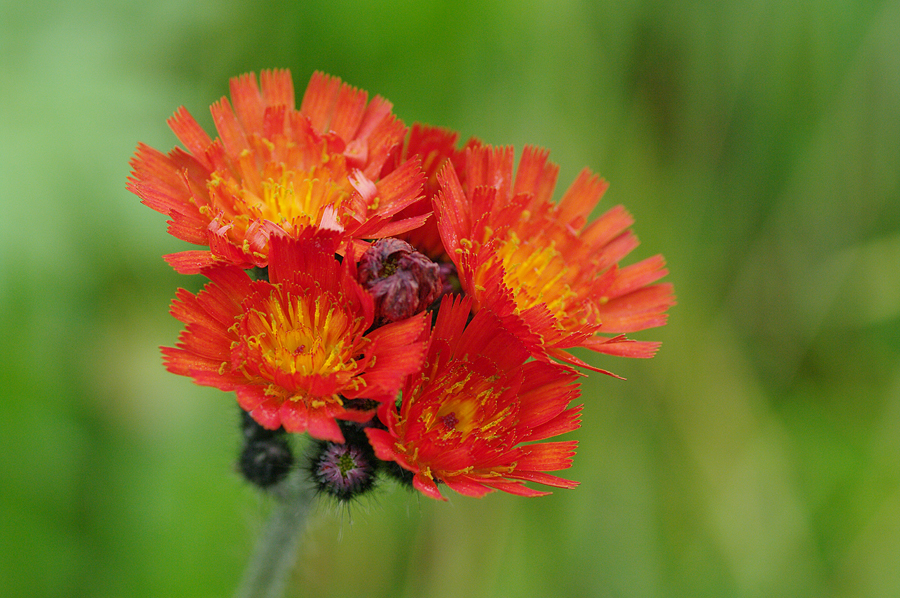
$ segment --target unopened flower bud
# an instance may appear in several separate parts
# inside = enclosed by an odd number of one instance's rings
[[[261,488],[267,488],[276,484],[285,478],[293,465],[294,459],[287,439],[282,435],[277,435],[266,439],[249,441],[242,450],[238,463],[238,467],[245,478],[250,482]]]
[[[413,483],[414,473],[404,468],[394,461],[385,461],[380,463],[381,471],[389,477],[409,490],[413,489]]]
[[[373,451],[362,436],[362,442],[354,442],[358,439],[348,439],[348,443],[337,443],[326,441],[317,442],[310,462],[309,469],[313,480],[321,492],[328,494],[342,501],[348,501],[372,489],[375,483],[375,459]]]
[[[383,322],[393,322],[408,318],[428,308],[439,296],[443,287],[439,266],[424,255],[416,251],[410,244],[396,238],[386,238],[375,242],[362,256],[358,265],[358,280],[375,298],[376,314]]]
[[[264,428],[250,417],[246,412],[241,410],[241,428],[244,439],[244,444],[238,460],[237,466],[242,475],[250,482],[261,488],[267,488],[276,484],[285,478],[294,463],[294,457],[284,429],[270,430]]]

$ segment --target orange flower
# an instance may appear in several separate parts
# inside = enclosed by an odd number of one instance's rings
[[[399,213],[394,219],[400,220],[420,216],[430,216],[433,212],[433,200],[440,188],[437,178],[438,174],[445,165],[451,165],[459,178],[464,181],[465,171],[464,166],[468,148],[480,147],[481,142],[474,138],[470,139],[461,150],[457,148],[459,134],[448,129],[419,123],[415,123],[411,127],[405,145],[396,147],[385,166],[385,173],[392,171],[409,159],[416,158],[420,160],[425,180],[423,197]],[[443,246],[434,217],[429,217],[423,225],[396,236],[412,244],[417,250],[435,261],[450,262]]]
[[[259,86],[253,73],[230,80],[232,104],[224,97],[210,108],[219,136],[213,141],[182,106],[168,122],[187,151],[177,148],[165,155],[141,143],[131,161],[133,171],[127,187],[150,207],[169,216],[169,232],[182,240],[209,247],[209,251],[188,251],[166,256],[166,260],[180,273],[195,273],[216,263],[229,263],[244,268],[268,265],[269,239],[273,234],[299,237],[306,229],[333,229],[362,247],[367,239],[391,236],[419,226],[427,216],[395,220],[393,216],[419,198],[424,178],[416,157],[388,169],[384,167],[392,149],[402,143],[407,128],[391,113],[392,105],[377,95],[370,103],[366,93],[318,72],[313,75],[299,109],[295,110],[293,85],[288,70],[261,71]]]
[[[566,363],[600,371],[568,353],[571,348],[580,346],[602,353],[630,357],[652,357],[659,343],[629,341],[623,334],[665,324],[667,308],[675,303],[671,284],[650,284],[667,274],[661,255],[624,267],[617,265],[639,243],[629,228],[634,219],[619,205],[588,224],[588,217],[606,189],[608,184],[585,168],[556,205],[551,200],[559,168],[546,160],[548,152],[528,146],[524,149],[517,172],[513,174],[514,150],[487,146],[468,150],[463,184],[452,168],[444,167],[438,177],[442,189],[435,201],[439,231],[448,253],[456,265],[463,290],[475,300],[475,309],[490,308],[511,328],[510,320],[524,320],[528,331],[520,336],[536,359],[554,358]]]
[[[176,348],[162,348],[168,371],[191,377],[199,384],[235,392],[239,403],[258,423],[271,430],[282,426],[289,432],[306,432],[319,439],[344,442],[335,419],[365,422],[374,414],[370,401],[392,401],[407,375],[419,369],[426,347],[420,339],[429,322],[425,313],[369,331],[374,319],[373,300],[356,281],[351,258],[340,264],[335,258],[335,234],[304,235],[297,241],[272,236],[268,281],[252,281],[245,272],[234,266],[221,265],[203,271],[211,281],[197,296],[181,288],[171,306],[171,314],[186,324]],[[363,403],[369,410],[350,408],[345,399],[370,399]]]
[[[414,473],[413,486],[431,498],[442,499],[438,482],[464,495],[481,496],[496,489],[527,497],[548,494],[523,485],[527,481],[563,488],[575,487],[577,483],[544,472],[569,468],[577,441],[537,442],[579,428],[580,407],[566,409],[568,404],[578,396],[576,372],[548,362],[529,361],[529,350],[488,310],[480,310],[467,326],[472,300],[443,299],[430,339],[427,359],[421,371],[411,376],[403,388],[400,408],[390,402],[382,403],[377,414],[387,430],[370,427],[364,429],[379,459],[397,462],[401,467]]]

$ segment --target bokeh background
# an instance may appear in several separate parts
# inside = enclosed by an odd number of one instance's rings
[[[129,160],[139,140],[166,151],[177,143],[164,120],[183,104],[212,132],[208,106],[227,92],[228,77],[264,68],[289,67],[299,94],[317,69],[392,100],[401,119],[442,125],[495,144],[540,144],[561,167],[562,188],[586,165],[612,181],[603,205],[626,204],[643,243],[632,259],[665,253],[679,300],[666,327],[635,336],[665,343],[654,360],[590,359],[629,378],[627,382],[595,375],[586,380],[579,455],[570,473],[582,486],[536,500],[496,494],[479,500],[456,496],[440,504],[390,485],[347,510],[321,502],[305,537],[288,595],[327,597],[884,597],[900,595],[900,29],[900,2],[844,0],[771,1],[573,0],[340,2],[2,1],[0,5],[0,381],[0,595],[32,597],[217,597],[231,595],[271,504],[236,475],[237,417],[233,397],[163,372],[157,346],[173,344],[181,327],[166,311],[177,286],[199,289],[202,280],[175,275],[159,257],[187,247],[165,233],[165,220],[124,190]]]

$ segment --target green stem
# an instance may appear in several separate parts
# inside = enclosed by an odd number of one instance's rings
[[[265,528],[257,542],[253,556],[246,569],[240,586],[235,598],[281,598],[289,575],[295,562],[299,538],[304,531],[307,518],[313,502],[314,494],[305,478],[305,472],[300,468],[296,468],[286,479],[270,491],[276,501]]]

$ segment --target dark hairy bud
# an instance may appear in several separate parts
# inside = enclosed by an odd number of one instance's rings
[[[312,480],[320,492],[344,502],[348,502],[373,489],[375,485],[376,466],[377,460],[360,426],[347,422],[341,422],[340,426],[345,437],[346,443],[336,443],[328,441],[315,441],[309,458],[308,469]]]
[[[264,428],[252,419],[247,413],[241,410],[241,425],[244,441],[237,464],[239,471],[248,481],[261,488],[268,488],[278,483],[286,477],[294,463],[294,457],[286,434],[282,427],[277,430],[269,430]]]

